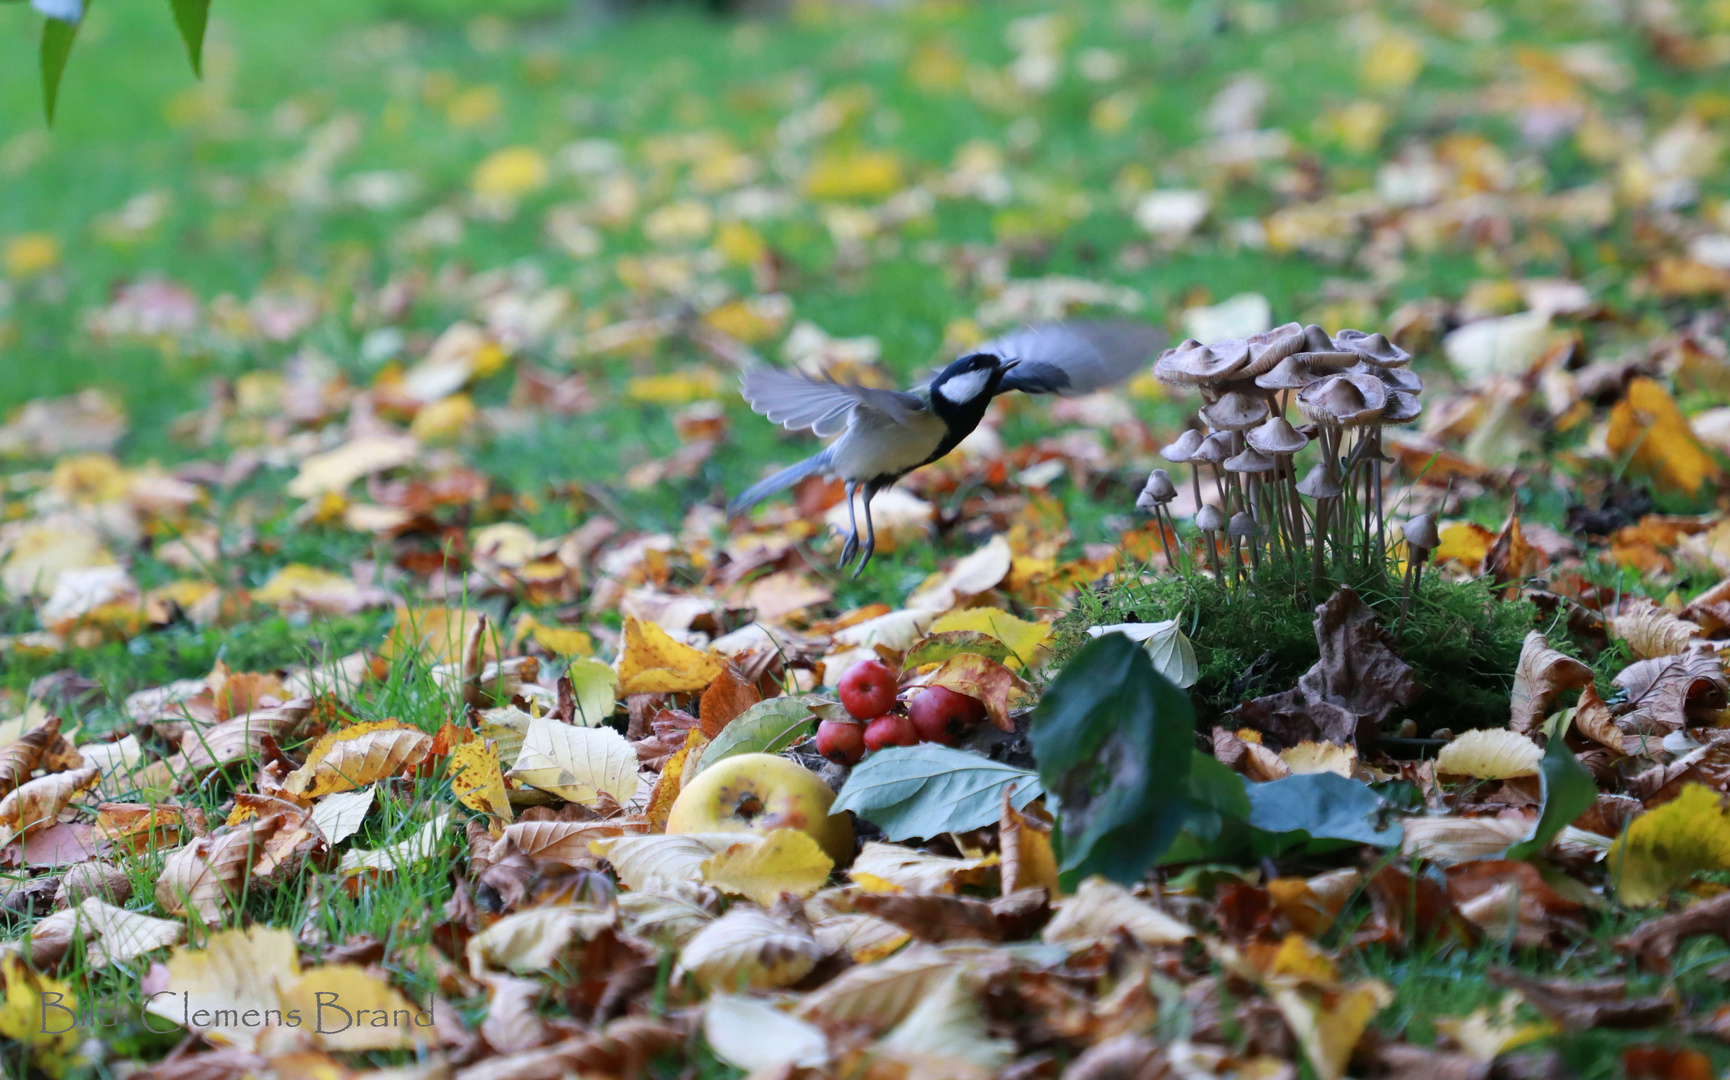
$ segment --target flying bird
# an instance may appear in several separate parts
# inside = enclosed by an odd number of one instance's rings
[[[914,469],[942,458],[976,428],[994,396],[1012,391],[1036,394],[1080,395],[1118,383],[1149,362],[1164,342],[1164,332],[1143,323],[1068,321],[1029,326],[985,342],[947,365],[926,383],[906,392],[868,387],[762,366],[747,369],[742,378],[742,395],[754,411],[792,431],[809,430],[821,437],[840,435],[822,451],[752,486],[729,504],[729,516],[738,516],[760,501],[813,475],[824,474],[842,479],[848,504],[850,529],[839,564],[844,568],[860,553],[855,579],[873,556],[875,537],[870,505],[874,495]],[[861,550],[854,496],[863,490],[866,537]]]

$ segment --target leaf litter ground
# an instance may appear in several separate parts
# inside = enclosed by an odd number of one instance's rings
[[[1440,4],[1392,12],[1144,5],[875,10],[804,3],[792,21],[721,24],[672,15],[602,29],[414,6],[215,12],[204,83],[155,87],[157,19],[96,6],[62,91],[56,132],[13,131],[0,144],[0,356],[5,362],[1,754],[6,1065],[19,1071],[203,1077],[406,1069],[431,1075],[1380,1075],[1696,1077],[1723,1071],[1729,822],[1722,662],[1730,531],[1717,500],[1730,390],[1721,308],[1730,286],[1723,12],[1693,5],[1633,12]],[[1311,625],[1328,594],[1276,606],[1173,572],[1133,493],[1196,405],[1146,379],[1094,400],[1001,405],[964,449],[879,501],[880,559],[858,583],[830,574],[840,493],[815,483],[739,526],[721,521],[723,498],[796,454],[735,401],[736,366],[756,354],[857,380],[903,383],[970,342],[1019,322],[1079,313],[1140,317],[1209,341],[1298,321],[1388,329],[1430,383],[1420,423],[1390,438],[1396,517],[1432,513],[1441,537],[1413,627],[1377,573],[1353,583],[1368,614]],[[1159,705],[1160,754],[1115,802],[1037,750],[1031,716],[1079,706],[1047,687],[1092,628],[1129,621],[1178,620],[1148,661],[1194,692],[1199,740],[1171,739],[1180,708]],[[958,747],[882,751],[846,776],[804,745],[849,662],[884,653],[988,697],[999,720]],[[796,831],[666,834],[676,793],[729,755],[768,750],[819,770],[859,818],[851,863]],[[1341,681],[1379,626],[1421,692]],[[23,64],[0,75],[5,115],[34,117],[38,87]],[[64,1033],[39,1021],[67,1001],[98,1024]],[[1174,505],[1182,548],[1199,563],[1191,506]]]

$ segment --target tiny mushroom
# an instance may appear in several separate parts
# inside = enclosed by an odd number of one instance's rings
[[[1214,535],[1226,527],[1227,519],[1223,511],[1213,504],[1203,504],[1195,515],[1195,525],[1204,533],[1204,542],[1207,548],[1210,566],[1216,576],[1220,576],[1221,572]]]
[[[1440,543],[1439,533],[1432,516],[1424,512],[1408,519],[1402,529],[1408,548],[1408,553],[1401,610],[1402,624],[1409,605],[1411,597],[1420,587],[1423,566]]]
[[[1172,565],[1172,555],[1166,535],[1168,527],[1164,509],[1176,496],[1177,490],[1169,474],[1164,469],[1153,469],[1137,500],[1137,507],[1153,515],[1159,535],[1159,540],[1168,565]],[[1175,527],[1170,530],[1175,536]]]

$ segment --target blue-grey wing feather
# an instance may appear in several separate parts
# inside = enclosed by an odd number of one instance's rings
[[[1055,322],[1029,326],[1000,336],[968,350],[1020,362],[1004,376],[998,393],[1017,390],[1028,393],[1073,396],[1091,392],[1122,381],[1150,362],[1167,337],[1158,327],[1128,320]]]
[[[914,394],[833,381],[812,379],[797,373],[769,367],[755,367],[747,370],[742,377],[742,394],[753,410],[789,430],[811,430],[819,436],[835,435],[844,430],[855,409],[868,408],[884,414],[897,423],[905,423],[911,413],[926,409],[924,402]]]

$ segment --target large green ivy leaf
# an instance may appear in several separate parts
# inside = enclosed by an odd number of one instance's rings
[[[1135,882],[1158,860],[1185,824],[1191,805],[1188,791],[1195,730],[1193,710],[1186,694],[1158,673],[1145,650],[1121,633],[1099,636],[1080,650],[1048,688],[1033,715],[1030,737],[1042,782],[1058,804],[1060,821],[1054,838],[1059,857],[1060,881],[1067,889],[1095,873],[1123,883]]]
[[[196,75],[202,77],[202,47],[208,21],[210,0],[170,0],[175,21],[187,50],[190,62]]]
[[[778,753],[812,732],[816,720],[810,702],[800,697],[777,697],[756,704],[725,726],[703,751],[695,766],[686,773],[685,779],[687,783],[704,770],[724,758],[743,753]]]
[[[889,839],[930,838],[946,832],[970,830],[999,821],[1004,790],[1010,790],[1012,804],[1019,810],[1044,792],[1035,773],[930,742],[909,747],[891,747],[875,752],[853,770],[830,811],[851,810],[881,828]]]
[[[1526,859],[1541,852],[1557,833],[1593,805],[1597,795],[1597,783],[1565,744],[1562,733],[1558,733],[1550,738],[1540,766],[1540,774],[1543,796],[1543,809],[1528,838],[1508,847],[1505,857],[1513,859]]]
[[[1318,840],[1335,840],[1389,847],[1398,846],[1403,832],[1398,824],[1384,821],[1390,808],[1366,783],[1328,772],[1295,775],[1265,783],[1244,783],[1250,806],[1249,823],[1256,828],[1283,836],[1299,832]]]

